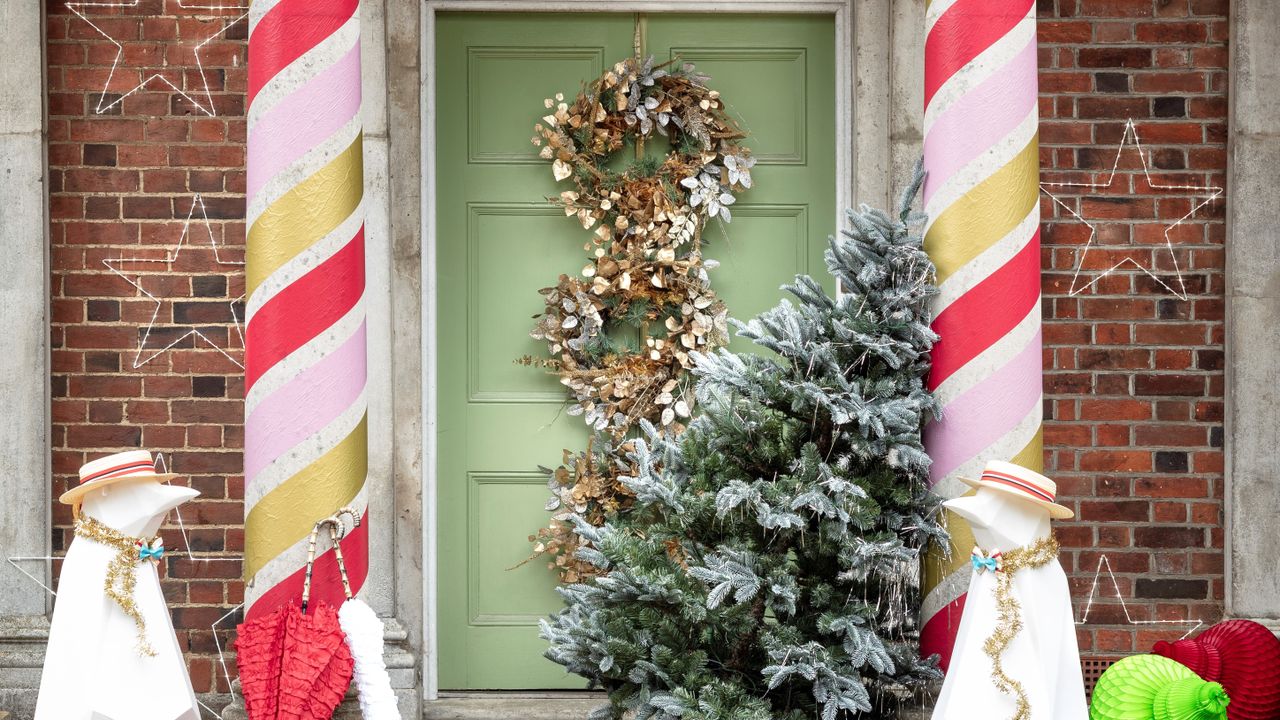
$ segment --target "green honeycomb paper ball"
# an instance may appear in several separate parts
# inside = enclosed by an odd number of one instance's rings
[[[1226,717],[1226,707],[1229,700],[1223,687],[1218,682],[1208,682],[1197,677],[1178,680],[1166,686],[1157,696],[1153,716],[1157,720],[1209,720]]]
[[[1174,660],[1154,655],[1139,655],[1123,659],[1106,670],[1094,689],[1090,711],[1090,720],[1225,720],[1228,696],[1217,682],[1206,682],[1189,669]]]

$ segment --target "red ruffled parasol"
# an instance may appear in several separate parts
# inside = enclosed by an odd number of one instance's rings
[[[314,558],[316,534],[326,520],[317,524],[310,537],[307,571],[301,607],[292,604],[280,607],[274,612],[238,626],[236,643],[237,663],[246,710],[250,720],[329,720],[349,687],[353,672],[353,659],[339,623],[337,609],[323,602],[308,612],[311,569]]]
[[[303,615],[297,605],[283,606],[270,614],[239,626],[236,644],[238,669],[247,712],[250,720],[328,720],[346,692],[353,672],[353,662],[339,625],[336,609],[322,603],[311,614]]]

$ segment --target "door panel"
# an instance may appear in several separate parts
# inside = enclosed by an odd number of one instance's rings
[[[582,688],[583,682],[541,656],[546,644],[537,637],[537,620],[560,607],[554,576],[540,560],[520,565],[529,555],[527,536],[545,523],[546,482],[536,467],[558,465],[563,448],[584,449],[588,436],[581,419],[564,414],[565,393],[553,375],[514,363],[522,355],[544,356],[545,346],[527,335],[543,304],[537,290],[584,266],[586,233],[544,199],[561,191],[530,139],[546,98],[563,91],[568,97],[619,59],[632,55],[636,17],[630,14],[535,14],[441,13],[436,18],[436,89],[438,436],[437,464],[439,676],[441,689]],[[760,159],[753,173],[756,188],[742,194],[731,224],[715,222],[707,227],[708,255],[722,261],[711,280],[734,316],[746,318],[778,301],[777,287],[798,272],[822,273],[821,251],[835,224],[834,129],[834,29],[830,17],[717,15],[643,17],[646,51],[664,60],[678,54],[705,72],[752,135],[746,143]]]
[[[566,228],[571,236],[575,226],[566,220],[563,211],[545,202],[541,206],[513,203],[467,203],[467,259],[468,325],[467,329],[468,387],[470,403],[564,403],[565,390],[550,373],[536,371],[513,362],[514,357],[544,357],[546,344],[529,337],[533,314],[543,307],[538,290],[553,283],[559,273],[548,276],[530,270],[561,267],[563,271],[583,264],[582,245],[566,241]],[[512,312],[513,305],[529,313]]]
[[[536,466],[556,466],[563,448],[583,447],[588,436],[581,420],[564,414],[564,389],[551,374],[514,363],[522,355],[544,356],[546,347],[527,335],[542,304],[538,289],[553,284],[558,275],[582,267],[584,252],[574,224],[544,199],[557,192],[547,163],[530,141],[545,98],[576,89],[632,50],[632,15],[512,15],[479,13],[438,15],[436,126],[438,312],[438,521],[439,681],[442,689],[583,687],[584,683],[540,656],[545,644],[537,637],[537,621],[558,606],[554,577],[540,560],[519,565],[531,552],[527,536],[545,523],[546,485]]]
[[[831,291],[835,283],[825,271],[822,255],[837,218],[835,182],[835,28],[830,16],[791,15],[781,16],[662,14],[644,19],[646,52],[663,59],[680,58],[694,64],[698,71],[710,76],[709,85],[719,91],[730,113],[750,135],[744,142],[758,160],[752,174],[755,187],[740,194],[729,224],[713,220],[703,235],[709,257],[721,261],[721,267],[711,272],[712,284],[727,305],[731,317],[745,320],[776,304],[781,295],[778,288],[799,273],[811,273]],[[755,348],[749,341],[733,338],[729,349],[748,352]]]

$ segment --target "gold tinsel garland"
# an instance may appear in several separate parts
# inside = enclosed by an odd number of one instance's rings
[[[136,582],[136,568],[142,561],[142,551],[145,547],[149,554],[160,545],[157,538],[143,539],[128,536],[83,513],[76,521],[74,529],[76,536],[104,545],[117,551],[108,567],[104,587],[105,592],[135,624],[138,634],[137,652],[142,656],[153,657],[157,654],[147,640],[145,621],[137,607],[134,597]]]
[[[680,433],[693,413],[692,352],[708,353],[728,342],[727,308],[711,288],[707,271],[714,264],[703,259],[703,231],[713,217],[729,223],[736,193],[750,188],[754,159],[740,142],[746,135],[729,116],[718,94],[691,65],[675,61],[660,64],[637,57],[620,61],[568,101],[562,94],[544,101],[546,113],[531,140],[550,163],[554,180],[574,186],[549,199],[591,234],[583,247],[590,255],[581,271],[543,289],[544,307],[531,336],[546,343],[550,357],[525,356],[517,362],[554,371],[573,399],[568,414],[581,416],[595,434],[585,452],[565,451],[561,465],[550,473],[552,522],[532,537],[535,557],[547,553],[564,582],[578,582],[599,570],[574,555],[580,544],[571,517],[599,526],[634,500],[621,480],[632,472],[630,436],[635,425],[646,420],[664,433]],[[662,137],[670,145],[662,155],[643,153],[644,144]],[[615,160],[631,143],[637,155],[626,167]],[[633,340],[621,342],[616,329],[625,327]]]
[[[1027,720],[1031,717],[1029,701],[1021,682],[1006,674],[1001,658],[1004,652],[1023,627],[1019,603],[1012,595],[1012,584],[1014,576],[1019,570],[1042,567],[1058,559],[1059,545],[1054,536],[1050,535],[1028,546],[1004,553],[1001,569],[997,570],[995,595],[998,618],[997,627],[985,641],[983,648],[992,661],[992,681],[998,689],[1015,697],[1016,709],[1011,720]]]

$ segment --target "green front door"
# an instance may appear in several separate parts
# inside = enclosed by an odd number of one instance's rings
[[[753,172],[754,188],[741,194],[730,224],[711,223],[704,234],[710,256],[722,262],[711,281],[734,317],[746,318],[778,302],[778,286],[800,271],[825,276],[821,254],[836,226],[834,26],[830,17],[813,16],[441,13],[436,23],[436,203],[438,424],[437,497],[439,684],[441,689],[539,689],[583,687],[583,682],[541,656],[546,644],[537,637],[537,621],[560,607],[553,575],[542,561],[519,565],[530,553],[527,536],[547,522],[545,479],[536,467],[558,465],[563,448],[585,448],[587,433],[581,419],[564,413],[565,392],[553,376],[513,362],[523,355],[544,356],[545,347],[527,335],[543,304],[537,291],[585,264],[583,231],[544,199],[561,191],[530,140],[546,99],[561,91],[569,97],[619,59],[632,55],[638,22],[646,52],[664,60],[678,55],[705,72],[751,137],[745,143],[759,159]]]

